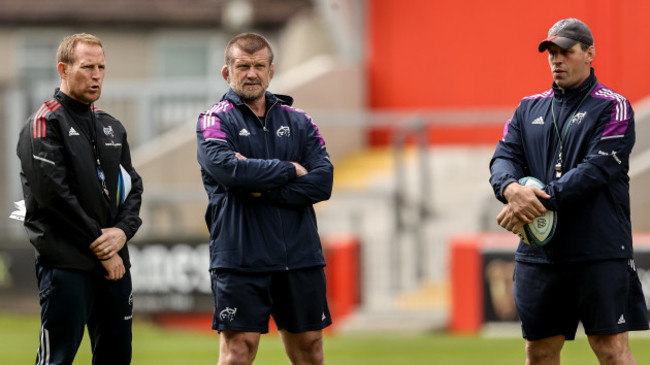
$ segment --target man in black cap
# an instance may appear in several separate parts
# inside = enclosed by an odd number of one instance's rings
[[[628,331],[648,329],[647,307],[634,263],[630,217],[629,178],[629,156],[635,141],[634,114],[629,101],[597,81],[591,64],[595,56],[594,40],[590,29],[580,20],[569,18],[556,22],[538,48],[540,52],[548,51],[548,59],[554,82],[550,90],[523,99],[504,129],[503,139],[499,142],[490,164],[491,174],[490,182],[497,198],[506,205],[496,218],[499,225],[514,233],[548,210],[557,211],[556,231],[546,245],[533,247],[520,241],[515,257],[514,296],[526,344],[526,364],[559,364],[561,350],[565,341],[574,339],[580,321],[583,325],[590,345],[601,364],[637,364],[628,346]],[[543,189],[519,185],[518,180],[528,176],[535,177],[546,185]]]

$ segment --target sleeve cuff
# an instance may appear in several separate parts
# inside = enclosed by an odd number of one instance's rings
[[[117,228],[121,229],[125,234],[127,238],[127,241],[131,239],[134,235],[136,233],[131,230],[127,225],[120,223],[118,223],[114,226]]]
[[[500,189],[498,199],[505,204],[509,203],[503,194],[506,187],[510,184],[514,182],[515,183],[517,183],[517,180],[513,178],[508,178],[510,179],[505,180]]]
[[[297,175],[296,169],[292,162],[286,162],[288,166],[287,170],[288,172],[288,179],[291,180],[295,179]]]

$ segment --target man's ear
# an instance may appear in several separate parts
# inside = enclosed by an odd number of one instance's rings
[[[224,79],[229,83],[230,83],[230,79],[228,66],[226,65],[224,65],[221,70],[221,74]]]
[[[64,77],[66,74],[67,66],[65,63],[61,62],[60,61],[57,65],[57,70],[59,75],[61,79],[64,79]]]
[[[587,61],[590,65],[592,63],[595,57],[595,52],[596,54],[595,47],[593,45],[589,47],[586,52],[587,54]]]
[[[271,64],[270,69],[269,77],[269,81],[273,78],[274,74],[274,64]]]

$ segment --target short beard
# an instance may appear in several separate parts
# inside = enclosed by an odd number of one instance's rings
[[[263,85],[261,82],[262,90],[259,92],[246,92],[245,90],[246,86],[244,86],[238,90],[238,89],[234,83],[231,83],[230,86],[236,93],[240,98],[242,101],[247,102],[252,102],[257,100],[261,98],[265,94],[267,86],[269,85]]]

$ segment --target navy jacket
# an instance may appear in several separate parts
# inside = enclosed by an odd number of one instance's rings
[[[330,198],[333,180],[333,168],[322,137],[312,119],[302,111],[291,107],[293,99],[266,92],[267,112],[265,118],[260,118],[230,89],[219,102],[199,116],[197,126],[197,156],[209,202],[205,217],[210,233],[210,268],[255,272],[286,270],[325,265],[313,204]],[[307,168],[308,175],[297,178],[292,160]],[[240,160],[235,157],[235,152],[242,154],[247,160]]]
[[[546,184],[546,191],[552,199],[540,199],[546,208],[557,212],[557,222],[556,231],[551,241],[542,248],[533,248],[520,242],[516,255],[518,261],[549,263],[575,262],[619,258],[632,258],[633,253],[631,232],[629,186],[629,157],[635,141],[634,114],[628,100],[598,82],[592,68],[590,76],[579,88],[562,91],[554,84],[552,89],[523,99],[504,129],[504,137],[498,144],[490,164],[491,174],[490,180],[496,197],[504,203],[503,190],[508,184],[525,176],[534,176]],[[555,175],[554,165],[558,162],[559,140],[551,112],[553,106],[558,128],[565,140],[563,157],[562,176],[558,179]]]
[[[21,179],[26,205],[25,227],[31,242],[36,250],[38,262],[44,266],[91,271],[105,274],[105,270],[89,246],[102,233],[101,228],[118,227],[124,231],[128,239],[132,238],[142,223],[139,214],[143,189],[142,180],[133,167],[125,128],[118,120],[93,106],[75,101],[57,89],[53,99],[44,103],[37,112],[30,117],[20,133],[16,151],[21,162]],[[120,185],[121,167],[130,175],[132,187],[126,199],[121,199]],[[90,140],[95,140],[109,195],[105,196],[98,174],[96,160]],[[119,252],[125,266],[129,267],[128,244]]]

